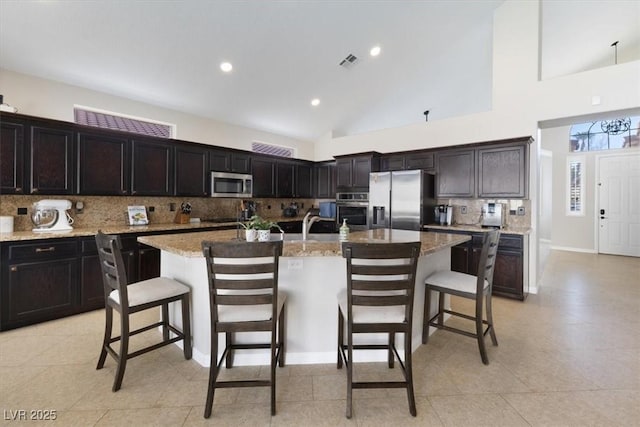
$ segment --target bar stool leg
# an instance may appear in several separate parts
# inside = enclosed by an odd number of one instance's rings
[[[128,355],[129,333],[129,315],[125,316],[122,316],[121,327],[120,348],[118,362],[117,371],[112,389],[113,393],[114,392],[118,391],[121,387],[122,382],[126,367]]]
[[[286,318],[285,311],[285,307],[283,307],[279,316],[278,322],[278,338],[279,342],[278,346],[279,348],[278,367],[285,367],[285,358],[286,350],[285,352],[286,340],[286,334],[285,330],[286,324],[285,322]]]
[[[407,331],[409,332],[405,332],[405,352],[404,356],[405,358],[405,364],[407,387],[407,393],[409,404],[410,413],[414,417],[416,417],[417,413],[414,392],[413,382],[412,361],[412,353],[411,348],[412,346],[411,331]]]
[[[478,295],[476,305],[475,320],[477,341],[483,364],[488,365],[489,363],[484,340],[483,327],[483,314],[482,299],[482,295]]]
[[[111,306],[107,305],[105,309],[105,314],[106,318],[104,335],[102,347],[96,369],[102,369],[106,360],[107,353],[106,349],[112,334],[113,318],[113,309]]]
[[[486,299],[486,306],[487,320],[489,324],[490,330],[490,335],[492,342],[494,346],[498,346],[497,338],[495,333],[493,320],[492,315],[492,298],[490,294],[487,294]]]
[[[168,303],[164,303],[161,307],[162,319],[162,329],[163,341],[168,341],[169,339],[169,327],[168,329],[169,321],[169,316]]]
[[[233,364],[234,356],[234,350],[230,348],[233,344],[233,333],[229,332],[225,333],[226,346],[228,350],[225,362],[225,367],[228,369],[232,368]]]
[[[429,321],[431,317],[430,307],[431,305],[431,291],[429,287],[430,286],[426,286],[425,293],[424,314],[423,323],[422,340],[422,344],[427,344],[429,337],[429,332],[430,328]]]
[[[388,367],[390,368],[394,368],[394,362],[395,356],[393,351],[393,347],[395,344],[395,333],[391,332],[388,337]]]
[[[215,391],[215,383],[218,375],[217,368],[218,342],[218,334],[212,327],[211,338],[211,344],[210,365],[209,372],[208,389],[205,407],[204,418],[209,418],[211,414]]]
[[[338,369],[342,369],[343,366],[342,353],[341,351],[344,345],[344,316],[340,308],[338,308],[338,335],[337,366]]]
[[[183,339],[183,350],[184,356],[186,360],[190,360],[192,357],[192,351],[190,319],[190,309],[189,294],[185,294],[181,300],[182,308],[182,321],[184,338]]]

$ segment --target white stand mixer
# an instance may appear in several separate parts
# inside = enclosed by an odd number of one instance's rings
[[[32,222],[36,227],[31,230],[34,232],[61,232],[73,230],[73,219],[66,211],[72,207],[70,200],[61,200],[45,199],[33,204],[33,208],[31,216]]]

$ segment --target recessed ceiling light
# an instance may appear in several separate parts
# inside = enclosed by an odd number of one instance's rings
[[[370,51],[370,55],[374,57],[378,56],[380,54],[381,50],[380,46],[373,46]]]
[[[314,106],[314,107],[319,105],[320,104],[320,100],[317,98],[315,98],[311,100],[311,105]]]
[[[232,71],[233,67],[231,63],[227,62],[224,62],[220,64],[220,68],[223,72],[227,73],[231,71]]]

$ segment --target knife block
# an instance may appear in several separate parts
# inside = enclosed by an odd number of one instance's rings
[[[174,219],[174,223],[179,224],[186,224],[190,222],[190,214],[179,212],[177,212],[175,217]]]

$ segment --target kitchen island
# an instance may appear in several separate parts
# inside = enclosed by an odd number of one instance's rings
[[[341,246],[337,235],[311,235],[307,241],[293,240],[286,236],[279,268],[279,289],[287,292],[286,325],[287,330],[286,359],[287,364],[335,363],[337,348],[337,293],[346,286],[346,264],[341,254]],[[224,242],[238,238],[235,229],[205,232],[139,237],[138,241],[161,250],[161,274],[189,285],[192,289],[192,312],[193,358],[203,366],[209,366],[210,342],[210,322],[208,285],[205,260],[201,250],[201,241],[206,240]],[[421,344],[424,296],[424,279],[435,270],[450,269],[450,247],[469,240],[469,236],[439,233],[383,229],[351,232],[349,241],[385,244],[399,242],[421,241],[422,247],[417,271],[413,323],[413,351]],[[238,365],[268,364],[268,351],[244,351],[236,353],[235,360]],[[356,355],[356,361],[385,361],[386,353],[379,351],[358,351]],[[238,334],[237,342],[265,341],[265,335],[251,334]],[[172,321],[181,326],[179,304],[171,307]],[[379,335],[374,338],[386,343],[386,336]]]

